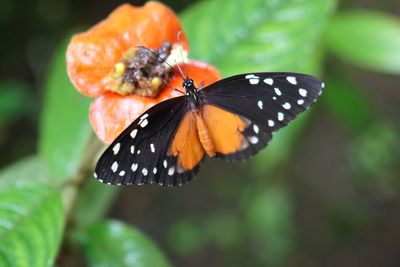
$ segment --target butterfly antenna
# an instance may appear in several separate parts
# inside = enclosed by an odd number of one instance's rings
[[[184,94],[186,93],[182,91],[169,85],[167,81],[163,79],[161,79],[162,83],[167,87],[175,91],[179,92],[183,94]]]
[[[148,48],[143,46],[136,46],[136,48],[141,49],[143,49],[151,53],[155,58],[160,60],[164,63],[168,65],[176,74],[181,76],[184,81],[185,79],[185,78],[182,71],[178,65],[179,72],[164,59],[159,57],[155,52]]]
[[[174,59],[175,62],[177,67],[179,70],[181,77],[182,75],[183,80],[184,80],[188,77],[186,75],[186,78],[185,78],[184,74],[177,61]]]
[[[182,51],[182,48],[180,40],[181,40],[182,31],[179,31],[177,36],[178,42],[178,47],[182,60],[184,70],[186,74],[186,78],[188,78],[188,73],[184,59]]]

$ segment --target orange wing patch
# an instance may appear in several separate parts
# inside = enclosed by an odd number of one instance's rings
[[[214,151],[224,154],[228,154],[233,153],[241,149],[244,138],[242,131],[250,124],[237,115],[212,105],[204,105],[201,112],[202,117],[207,127],[208,133],[212,141]],[[211,153],[206,149],[208,154],[211,156],[216,153]]]
[[[180,124],[178,129],[175,135],[168,154],[178,158],[178,167],[181,167],[184,170],[190,170],[194,168],[201,160],[204,156],[205,152],[201,143],[199,139],[196,125],[196,121],[194,116],[192,112],[187,112]]]

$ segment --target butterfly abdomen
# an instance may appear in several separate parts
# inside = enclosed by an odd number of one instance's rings
[[[202,113],[198,110],[194,110],[193,112],[196,120],[196,124],[198,133],[199,139],[204,149],[209,156],[212,157],[216,155],[215,149],[212,138],[211,139],[210,133],[206,124],[202,116]]]

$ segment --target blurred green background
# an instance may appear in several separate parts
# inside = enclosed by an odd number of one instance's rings
[[[250,71],[297,71],[317,75],[325,81],[326,90],[316,105],[289,126],[274,135],[272,143],[258,155],[245,162],[236,163],[208,160],[203,166],[196,180],[180,188],[165,188],[154,186],[115,188],[98,183],[90,175],[93,167],[83,164],[96,158],[99,145],[92,133],[88,119],[89,99],[78,94],[69,81],[65,69],[65,50],[71,34],[86,29],[104,18],[122,2],[117,1],[35,0],[1,0],[0,11],[0,109],[0,210],[0,266],[273,266],[400,266],[400,90],[400,1],[349,0],[340,2],[333,0],[271,0],[163,1],[178,13],[190,43],[190,56],[216,65],[224,76]],[[144,3],[131,1],[135,6]]]

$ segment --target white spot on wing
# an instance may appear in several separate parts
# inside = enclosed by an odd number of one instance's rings
[[[325,83],[323,81],[321,84],[321,88],[325,88]]]
[[[151,152],[154,153],[155,153],[155,147],[153,143],[151,143],[150,146]]]
[[[113,147],[112,151],[113,149],[114,155],[117,155],[120,149],[120,143],[118,143]]]
[[[248,79],[256,77],[254,74],[249,74],[244,77],[247,79]]]
[[[299,93],[302,97],[306,97],[307,95],[307,90],[302,88],[299,89]]]
[[[286,102],[282,105],[283,108],[289,110],[291,107],[290,103]]]
[[[147,126],[148,124],[148,120],[146,119],[144,120],[140,123],[141,128],[142,127],[143,128]]]
[[[263,103],[260,99],[257,104],[258,104],[258,106],[262,111],[263,107]]]
[[[249,137],[248,138],[249,142],[253,144],[257,144],[259,140],[257,136],[251,136]]]
[[[94,176],[96,178],[98,178],[97,173],[95,171]]]
[[[282,94],[279,88],[274,88],[274,92],[275,90],[276,95],[281,96]]]
[[[174,174],[175,170],[175,169],[176,168],[172,167],[168,169],[168,175],[171,176]]]
[[[138,164],[134,163],[133,163],[131,167],[131,169],[134,173],[137,169],[138,167]]]
[[[143,120],[147,118],[148,116],[147,112],[146,114],[142,115],[140,118],[140,120]]]
[[[265,83],[269,85],[273,85],[273,79],[271,78],[266,78],[265,80],[264,78],[264,83]]]
[[[167,161],[165,160],[164,159],[163,164],[164,168],[167,168]]]
[[[135,149],[134,145],[131,145],[130,150],[131,154],[134,154]]]
[[[118,163],[115,161],[114,161],[111,167],[111,170],[115,173],[117,171],[118,167]]]
[[[255,124],[254,123],[253,128],[254,131],[257,135],[259,132],[259,127]]]
[[[303,105],[304,104],[304,100],[303,99],[299,99],[298,101],[297,99],[297,104],[299,105]]]
[[[259,83],[259,78],[250,78],[249,80],[250,84],[255,85]]]
[[[296,78],[292,76],[288,76],[287,78],[286,76],[287,81],[292,84],[295,85],[297,84],[297,82]]]
[[[123,170],[119,172],[119,176],[124,176],[125,175],[125,171]]]
[[[284,114],[282,112],[278,112],[278,119],[279,121],[283,121],[284,119]]]
[[[275,124],[276,123],[272,120],[268,120],[268,126],[273,127]]]
[[[153,174],[156,174],[157,172],[157,168],[155,166],[153,169]]]
[[[130,133],[130,135],[132,138],[133,140],[135,138],[138,131],[139,130],[135,129]]]
[[[145,176],[147,176],[148,172],[149,171],[145,168],[142,169],[142,174]]]

